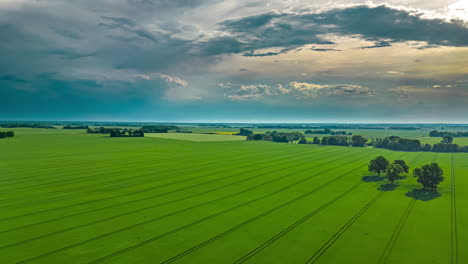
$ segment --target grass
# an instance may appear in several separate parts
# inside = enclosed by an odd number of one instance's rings
[[[135,138],[112,138],[71,130],[15,129],[16,137],[0,141],[0,263],[284,263],[464,263],[468,261],[468,254],[461,249],[468,247],[468,179],[464,176],[468,171],[468,155],[386,151],[382,149],[323,146],[240,141],[218,141],[211,138],[225,137],[242,138],[237,136],[200,134],[159,134],[155,137]],[[443,167],[446,178],[435,195],[415,196],[420,188],[411,174],[388,189],[388,182],[366,172],[368,160],[381,154],[390,159],[405,159],[412,168],[435,161]],[[161,135],[178,138],[160,138]]]

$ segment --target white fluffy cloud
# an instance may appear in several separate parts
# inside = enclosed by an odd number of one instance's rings
[[[233,86],[231,85],[227,86],[223,85],[219,87],[227,88],[227,92],[226,97],[232,100],[249,100],[254,99],[256,100],[264,98],[292,97],[297,100],[303,100],[312,99],[325,96],[336,96],[359,97],[366,97],[374,95],[374,91],[365,86],[350,84],[345,84],[327,85],[293,81],[286,86],[279,84],[273,86],[261,84]]]

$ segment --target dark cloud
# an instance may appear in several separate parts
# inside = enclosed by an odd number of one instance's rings
[[[221,29],[231,33],[230,38],[223,38],[222,43],[216,38],[212,39],[212,43],[204,47],[209,50],[215,42],[217,47],[211,54],[228,53],[238,53],[247,50],[281,47],[297,47],[309,44],[334,44],[325,38],[325,34],[336,34],[344,36],[360,36],[364,39],[375,42],[374,46],[367,46],[362,48],[372,48],[387,47],[396,42],[415,41],[427,42],[430,48],[434,45],[447,46],[468,46],[468,28],[460,21],[450,21],[434,18],[424,18],[422,13],[411,12],[407,10],[402,10],[384,6],[371,7],[366,5],[335,9],[319,13],[269,13],[233,20],[225,21],[220,24]],[[221,46],[229,47],[222,50]],[[266,53],[270,55],[277,55],[272,53]],[[235,49],[229,48],[234,45]]]

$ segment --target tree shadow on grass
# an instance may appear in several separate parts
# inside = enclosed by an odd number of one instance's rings
[[[379,186],[378,190],[381,191],[393,191],[397,189],[400,185],[393,183],[394,184],[390,183],[386,183],[388,184],[383,184]]]
[[[410,197],[416,200],[425,201],[429,201],[437,198],[441,196],[441,194],[437,191],[433,190],[421,189],[423,188],[419,189],[414,189],[410,191],[405,194],[408,197]]]
[[[385,177],[381,176],[363,176],[362,179],[365,182],[377,182],[381,181],[385,179]]]

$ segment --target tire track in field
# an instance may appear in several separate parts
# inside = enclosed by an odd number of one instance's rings
[[[166,155],[153,155],[155,154],[150,152],[143,155],[148,158],[138,164],[145,164],[152,160],[156,158],[163,158],[168,156]],[[67,168],[73,168],[80,165],[87,164],[92,164],[97,162],[94,160],[90,162],[84,162],[81,164],[74,164],[61,167],[56,170],[62,171],[66,171]],[[189,155],[181,155],[170,158],[163,159],[162,161],[166,161],[174,159],[182,159],[193,156],[194,152]],[[226,153],[222,151],[217,151],[215,152],[210,152],[205,157],[214,157],[219,154]],[[27,170],[23,170],[20,174],[35,172],[37,173],[37,170],[33,169],[28,169]],[[118,164],[132,164],[132,161],[126,162],[130,159],[122,159],[121,157],[121,162]],[[50,179],[59,178],[63,177],[63,175],[59,177],[43,177],[39,179]],[[99,161],[104,163],[112,160],[112,158],[108,158]],[[35,181],[38,179],[33,176],[29,176],[25,178],[35,178],[31,181]],[[103,166],[95,166],[87,168],[88,169],[99,168]],[[144,154],[140,154],[138,155],[133,155],[132,158],[139,157]],[[20,177],[14,177],[6,180],[14,180]],[[274,152],[281,152],[281,150],[277,150]],[[20,183],[30,182],[28,181],[24,181]],[[49,169],[45,171],[50,171]],[[43,171],[45,170],[41,170],[41,172]],[[162,160],[156,160],[161,161]],[[5,181],[5,179],[2,180]],[[230,155],[233,156],[235,155]],[[26,177],[21,177],[24,178]]]
[[[313,263],[314,263],[333,245],[351,226],[370,208],[375,202],[381,198],[381,197],[386,192],[382,191],[378,194],[372,199],[359,211],[339,230],[320,248],[315,252],[313,256],[309,258],[306,262],[306,264]],[[398,157],[400,158],[402,157],[406,154],[403,154]],[[418,158],[415,158],[412,162],[416,159]]]
[[[305,262],[307,264],[314,263],[338,240],[348,229],[350,227],[381,197],[383,196],[385,192],[380,192],[374,197],[362,208],[340,229],[317,251],[316,251],[314,255]]]
[[[243,256],[233,263],[236,264],[243,263],[257,254],[294,229],[315,215],[342,198],[357,188],[363,182],[359,182],[338,196],[334,198],[308,214],[283,230],[268,240],[266,241],[256,248]]]
[[[451,252],[450,263],[453,264],[457,264],[459,259],[458,254],[458,239],[457,224],[456,201],[456,193],[455,170],[455,160],[454,153],[452,153],[451,156],[451,245],[450,243]]]
[[[417,199],[418,199],[421,192],[418,190],[415,197],[411,199],[404,211],[403,214],[397,224],[380,258],[379,259],[378,263],[387,263],[389,257],[393,249],[404,226],[412,211]],[[437,153],[434,157],[432,161],[433,162],[436,160],[439,154]]]
[[[283,208],[299,200],[303,199],[335,182],[352,172],[359,170],[362,167],[360,166],[338,176],[314,189],[313,190],[279,205],[276,206],[266,211],[261,214],[247,220],[201,243],[160,263],[171,263],[211,243],[251,223]],[[134,249],[143,245],[146,241],[143,242],[132,247]],[[351,163],[356,162],[364,157],[361,157],[357,159],[350,162]],[[296,185],[302,183],[306,180],[296,183]],[[337,167],[326,172],[327,173],[335,169]],[[374,155],[375,153],[370,154]]]
[[[193,170],[193,168],[186,168],[178,170],[173,170],[169,168],[165,170],[157,172],[159,173],[155,176],[160,176],[160,174],[168,171],[172,173],[169,175],[177,175],[182,174],[187,171],[196,172],[202,172],[207,169],[215,167],[215,168],[219,167],[220,163],[214,162],[209,162],[205,164],[206,166]],[[24,203],[20,205],[14,205],[4,206],[0,207],[0,209],[7,209],[12,208],[23,207],[26,205],[32,205],[44,203],[44,201],[36,201],[28,203]],[[138,176],[129,176],[122,179],[128,179],[132,180],[136,178],[143,178],[144,181],[148,180],[147,176],[155,173],[145,173]],[[219,169],[221,170],[210,171],[206,174],[202,176],[207,176],[216,174],[222,172],[229,171],[225,169]],[[182,182],[186,182],[190,180],[195,180],[201,176],[192,177],[184,180],[184,179],[174,182],[174,184]],[[241,158],[233,160],[224,163],[231,163],[234,161],[248,161],[251,157],[247,158],[243,157]],[[142,182],[137,180],[137,183],[132,185],[125,185],[121,187],[122,188],[130,187],[138,185]],[[121,179],[115,179],[107,182],[116,182],[120,183]],[[157,182],[161,180],[165,180],[167,178],[157,178],[156,180],[151,182]],[[271,161],[267,158],[260,160],[263,161]],[[90,177],[91,179],[97,175],[94,175]],[[121,188],[114,188],[109,190],[119,189]],[[232,167],[230,170],[237,169]],[[112,178],[112,175],[106,178]],[[76,198],[76,194],[73,194],[72,197],[75,196]],[[287,156],[294,156],[294,154]],[[93,184],[94,187],[97,184]],[[82,192],[77,194],[83,194]],[[0,221],[4,221],[1,218]]]
[[[101,202],[101,201],[114,199],[120,197],[128,196],[134,194],[153,190],[162,187],[166,187],[171,184],[175,184],[189,181],[190,180],[194,180],[224,172],[232,170],[232,168],[228,169],[224,169],[213,172],[205,175],[179,180],[175,182],[166,183],[166,184],[131,192],[103,198],[74,204],[70,205],[52,208],[40,211],[33,212],[21,215],[10,217],[0,219],[0,222],[3,221],[11,220],[19,218],[38,214],[53,211],[72,207],[97,202]],[[242,174],[253,171],[270,167],[271,166],[267,165],[262,167],[253,169],[242,172]],[[235,174],[229,175],[222,178],[216,178],[219,179],[224,179],[228,177],[233,177],[241,174],[240,172]],[[201,185],[201,183],[190,185],[193,187]],[[270,160],[265,164],[269,164],[275,162]],[[279,160],[284,159],[284,157],[282,157],[274,160]],[[295,156],[292,154],[286,157]],[[186,190],[184,189],[180,189],[176,191]],[[216,166],[220,163],[212,165]],[[204,182],[205,184],[210,182]]]
[[[151,157],[139,163],[140,164],[145,164],[156,157],[152,156]],[[212,156],[216,156],[217,154],[224,153],[226,153],[222,151],[218,151],[220,152],[210,152],[209,155]],[[125,162],[129,159],[126,160],[122,160],[124,161],[119,164],[133,164],[133,162]],[[40,178],[43,179],[50,179],[59,178],[63,177],[63,175],[58,177],[54,177]],[[184,156],[178,156],[174,158],[179,158],[190,157],[190,155],[182,155]],[[35,172],[35,170],[28,170],[25,172]],[[170,159],[164,159],[163,161],[169,160],[173,159],[172,158]],[[274,152],[281,152],[281,150],[277,150]],[[103,166],[101,166],[94,166],[99,168]],[[163,156],[155,156],[158,157],[165,157]],[[33,181],[36,181],[36,179],[33,179]],[[63,168],[59,168],[62,170],[63,170]],[[234,156],[233,154],[232,156]],[[15,179],[14,177],[13,179]],[[24,183],[23,181],[22,183]]]
[[[412,199],[406,208],[395,229],[380,258],[378,263],[387,263],[389,257],[403,228],[413,208],[417,198],[419,197],[420,192],[418,191],[415,198]]]
[[[95,176],[106,175],[106,173],[97,173],[81,177],[69,178],[63,180],[48,182],[44,182],[39,184],[31,185],[25,187],[21,187],[10,189],[0,190],[5,193],[12,194],[19,191],[25,191],[32,188],[32,191],[35,191],[51,187],[49,186],[52,185],[55,187],[72,183],[81,182],[86,182],[86,179],[92,179],[97,177]],[[143,164],[148,164],[151,158],[136,163],[133,161],[121,163],[125,165],[119,166],[120,167],[126,167],[130,164],[134,165]],[[216,164],[216,162],[207,162],[207,164]],[[102,166],[98,166],[98,168],[105,168],[106,164]],[[56,176],[58,177],[53,177],[53,179],[60,178],[64,176]],[[241,157],[238,159],[246,159],[245,157]],[[127,169],[128,172],[132,171],[132,169]],[[255,156],[253,151],[251,156]],[[41,188],[35,188],[41,186],[45,186]],[[146,167],[152,167],[149,165],[145,166]],[[177,162],[173,163],[177,165]],[[186,168],[189,169],[191,168]]]
[[[205,205],[228,198],[230,198],[254,189],[259,187],[255,186],[237,193],[222,197],[209,201],[165,215],[123,228],[80,242],[55,250],[43,254],[23,261],[18,262],[18,264],[22,263],[26,263],[44,258],[45,257],[73,248],[83,245],[88,243],[114,234],[120,232],[128,230],[132,228],[146,224],[193,209]],[[246,202],[245,205],[252,203],[259,200],[264,199],[291,188],[315,177],[330,172],[329,171],[312,175],[293,184],[284,187],[276,191],[252,200],[251,202]],[[303,195],[284,204],[282,207],[301,199],[325,187],[350,173],[360,168],[356,168],[345,173],[324,184],[312,191],[306,196]],[[203,220],[199,220],[176,230],[180,231],[200,222]],[[143,242],[132,246],[132,250],[143,245]],[[178,231],[173,230],[168,232],[167,236]],[[122,253],[115,252],[110,255],[119,255]],[[151,241],[147,242],[148,243],[158,239],[159,238],[152,238]],[[264,214],[263,216],[257,216],[256,220],[268,214]],[[205,221],[212,217],[209,216],[202,221]],[[366,156],[370,156],[380,152],[376,152]],[[229,211],[237,209],[238,208],[230,208]],[[356,161],[363,157],[353,160]],[[290,175],[294,174],[296,172],[292,172]],[[224,213],[228,213],[227,209]],[[275,211],[279,209],[278,207]]]
[[[82,215],[88,213],[96,212],[102,210],[108,209],[119,206],[125,205],[136,202],[139,202],[151,199],[162,196],[161,194],[155,194],[157,195],[153,195],[142,198],[132,200],[112,205],[90,210],[69,215],[62,216],[52,219],[50,219],[32,224],[11,229],[2,231],[1,230],[0,234],[5,233],[16,230],[41,224],[43,224],[62,219],[74,216]],[[328,155],[321,158],[315,160],[317,161],[321,160],[330,156],[331,155]],[[245,171],[244,173],[247,173],[256,170],[260,169],[259,168],[255,168],[257,169]],[[300,160],[305,159],[302,157],[295,160]],[[328,154],[334,155],[334,151]],[[317,167],[322,165],[324,164],[319,164],[315,166]],[[264,164],[269,164],[272,162],[267,162]],[[261,168],[265,168],[269,166],[265,166]],[[280,163],[276,165],[283,164],[284,163]],[[180,189],[178,190],[173,190],[176,191],[180,191]],[[236,174],[237,176],[242,174]],[[307,157],[305,158],[309,157],[311,156],[305,156]],[[329,152],[324,152],[327,153]],[[286,163],[288,162],[283,162]]]
[[[46,172],[47,174],[43,176],[49,175],[53,173],[67,171],[67,169],[72,169],[78,166],[81,166],[87,164],[96,164],[97,160],[91,160],[91,161],[76,163],[69,163],[65,166],[52,169],[45,169],[47,170],[41,169],[40,172],[42,173]],[[38,180],[35,176],[26,176],[24,177],[16,177],[4,179],[0,179],[0,181],[8,181],[22,179],[32,179],[29,181],[22,181],[17,183],[33,182]],[[20,174],[25,174],[33,172],[38,173],[37,169],[27,169],[20,171],[15,171],[15,175]],[[146,153],[150,157],[147,159],[162,158],[167,157],[164,155],[154,155],[154,153]],[[120,162],[119,164],[129,164],[133,162],[128,162],[129,159],[119,158]],[[100,160],[98,162],[108,162],[113,160],[112,156],[106,156],[106,159]],[[182,159],[191,156],[189,155],[182,155],[174,157],[175,158]],[[55,176],[50,177],[42,177],[38,179],[49,179],[60,178]],[[135,157],[139,157],[144,154],[139,153],[138,155],[133,155],[128,158],[132,159]],[[215,154],[210,153],[210,156],[214,156],[217,154],[224,153],[221,151],[214,153]],[[102,167],[98,165],[99,166],[94,166],[86,168],[91,169]],[[165,159],[162,161],[172,160],[169,158]],[[54,163],[58,163],[59,161],[54,160]],[[101,154],[107,154],[106,152]]]
[[[206,170],[207,168],[211,168],[219,165],[219,163],[213,162],[207,162],[203,164],[204,166],[199,169],[195,170],[189,168],[185,168],[182,170],[176,170],[176,172],[181,172],[190,170],[196,172]],[[73,187],[75,188],[71,188],[64,190],[63,189],[55,191],[56,192],[63,192],[67,190],[80,189],[82,189],[82,187]],[[123,180],[129,179],[131,180],[136,177],[132,176],[131,177],[127,177],[123,178]],[[168,169],[161,171],[164,172],[169,171],[174,172],[174,170]],[[144,174],[140,176],[137,177],[139,178],[147,176],[149,174]],[[122,179],[118,179],[120,180],[116,180],[106,181],[109,182],[115,181],[118,182],[122,180]],[[92,185],[87,185],[89,186],[93,186],[97,185],[93,183]],[[8,200],[14,200],[17,198],[12,198]],[[107,173],[101,173],[97,175],[100,175],[105,174]],[[105,177],[107,178],[111,178],[114,176],[108,176],[110,177]],[[119,188],[118,188],[114,188],[110,190],[119,189]],[[159,173],[162,173],[159,170],[158,175],[159,177]],[[120,188],[122,188],[124,188],[128,186],[124,186]],[[46,192],[49,193],[55,193],[53,192]],[[167,164],[163,165],[167,167]],[[102,169],[105,166],[101,166]],[[96,176],[96,173],[92,175]],[[40,201],[41,204],[44,201]],[[6,200],[7,199],[3,200],[2,201],[2,202]],[[8,206],[12,206],[14,205],[10,205]],[[44,194],[44,192],[41,193]],[[84,192],[79,192],[82,193]]]
[[[29,242],[68,231],[103,222],[127,215],[139,212],[161,206],[185,200],[191,198],[199,196],[225,188],[226,188],[239,183],[258,178],[273,173],[270,171],[263,173],[247,178],[225,185],[217,187],[213,189],[207,191],[173,200],[166,202],[142,208],[128,212],[116,215],[84,224],[70,228],[61,230],[26,240],[0,247],[0,249],[10,247]],[[100,210],[114,207],[126,204],[129,204],[136,201],[131,201],[109,206],[105,208],[101,208]],[[147,198],[136,200],[139,201],[145,200],[157,197],[162,195],[155,195]],[[283,168],[279,171],[289,169],[298,165],[298,163],[290,166]],[[0,232],[1,233],[5,233],[23,228],[21,227]],[[277,178],[275,178],[279,180],[285,178],[293,173],[288,174]],[[325,162],[314,166],[313,168],[322,166],[327,163]],[[40,223],[47,223],[57,219],[52,220],[47,220]],[[311,162],[307,160],[305,162],[299,163],[301,165]],[[316,160],[321,160],[327,158],[328,156],[324,157]],[[83,213],[79,213],[74,215],[76,216]],[[297,160],[307,159],[306,158],[302,158]],[[89,210],[94,212],[98,210]],[[289,163],[291,160],[288,161],[284,163]],[[33,226],[34,225],[29,225],[25,227]]]

